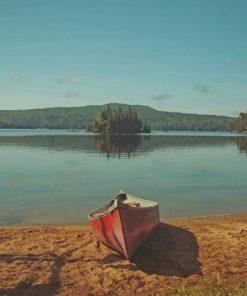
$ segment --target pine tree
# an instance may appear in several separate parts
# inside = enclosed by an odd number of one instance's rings
[[[88,127],[88,131],[99,133],[138,133],[142,132],[146,133],[150,132],[150,126],[146,122],[142,127],[142,122],[139,118],[137,112],[134,108],[129,107],[128,109],[123,109],[120,105],[118,109],[112,109],[108,104],[107,110],[103,110],[95,119],[93,124]]]

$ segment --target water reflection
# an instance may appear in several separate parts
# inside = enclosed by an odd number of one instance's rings
[[[237,138],[236,141],[238,148],[240,152],[245,153],[247,154],[247,138],[241,137],[243,138],[239,137],[241,138]]]
[[[117,156],[118,158],[126,156],[129,158],[134,155],[135,152],[142,142],[142,137],[137,135],[122,135],[124,136],[116,135],[100,135],[94,137],[95,144],[98,150],[103,153],[106,154],[107,158],[113,157]]]
[[[240,153],[247,153],[247,137],[197,136],[173,136],[127,135],[115,135],[111,136],[95,135],[69,136],[58,135],[54,136],[21,136],[10,137],[0,136],[0,146],[6,146],[13,147],[17,146],[56,150],[70,150],[89,153],[103,153],[107,158],[116,157],[135,157],[142,154],[144,152],[151,152],[156,149],[172,149],[206,147],[222,147],[232,145],[237,147]]]

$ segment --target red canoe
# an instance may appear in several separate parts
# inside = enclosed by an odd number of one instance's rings
[[[117,251],[124,255],[129,261],[137,249],[151,234],[159,223],[159,208],[157,202],[141,199],[124,192],[120,192],[110,203],[96,210],[89,215],[90,224],[91,224],[94,235],[98,241],[100,241],[112,249]]]

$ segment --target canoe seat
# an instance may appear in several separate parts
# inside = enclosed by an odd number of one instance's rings
[[[133,207],[140,207],[140,203],[138,202],[130,201],[128,202],[128,201],[124,203],[126,204]]]

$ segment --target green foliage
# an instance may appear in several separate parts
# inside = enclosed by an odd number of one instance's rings
[[[134,108],[129,107],[124,110],[120,105],[117,110],[112,108],[108,105],[107,109],[102,111],[95,119],[93,124],[88,127],[88,131],[98,133],[139,133],[144,132],[149,133],[150,129],[146,123],[143,126],[142,122],[139,118],[137,112]]]
[[[107,104],[102,106],[89,106],[81,107],[59,108],[35,109],[31,110],[5,111],[0,111],[0,128],[42,128],[65,129],[84,129],[90,125],[99,113],[107,108]],[[151,125],[151,129],[168,131],[171,130],[199,131],[224,131],[229,130],[229,125],[235,118],[223,116],[190,114],[170,112],[160,111],[154,109],[147,106],[136,105],[131,107],[135,109],[139,117],[142,121]],[[120,107],[124,110],[128,109],[130,105],[120,104],[109,104],[110,108],[117,109]]]
[[[243,132],[247,132],[247,112],[245,113],[240,113],[239,117],[237,119],[230,123],[230,128],[232,131]]]

